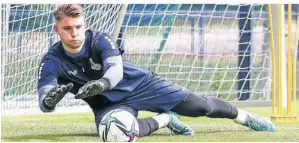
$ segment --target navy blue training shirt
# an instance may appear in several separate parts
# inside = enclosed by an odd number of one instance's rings
[[[89,81],[94,80],[100,79],[105,73],[110,66],[104,62],[107,58],[121,55],[120,49],[113,43],[109,35],[104,33],[99,32],[90,30],[86,30],[86,38],[82,49],[79,53],[75,54],[68,53],[63,49],[63,45],[61,41],[54,44],[44,56],[40,64],[39,73],[38,86],[38,90],[39,96],[43,95],[41,88],[47,85],[55,86],[58,84],[66,84],[72,82],[74,85],[73,89],[70,92],[74,94],[78,93],[79,88]],[[82,100],[87,102],[92,109],[102,108],[107,101],[116,102],[134,95],[130,94],[135,88],[139,86],[142,81],[150,74],[151,71],[140,68],[129,62],[123,59],[123,78],[112,90],[106,91],[102,93],[98,96],[88,97]]]

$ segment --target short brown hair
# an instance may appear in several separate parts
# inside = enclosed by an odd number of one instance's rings
[[[63,5],[58,5],[56,10],[53,13],[53,15],[56,21],[60,21],[63,15],[64,16],[73,17],[77,17],[84,16],[84,12],[82,7],[80,5],[76,4],[61,4]]]

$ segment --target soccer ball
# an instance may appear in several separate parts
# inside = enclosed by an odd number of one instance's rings
[[[137,138],[137,136],[139,132],[139,127],[138,123],[136,119],[130,112],[120,109],[116,109],[107,113],[102,119],[99,125],[99,134],[101,138],[104,142],[135,142]]]

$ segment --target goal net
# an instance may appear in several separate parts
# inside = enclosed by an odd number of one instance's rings
[[[173,4],[165,5],[149,5],[129,5],[121,32],[124,40],[119,42],[125,49],[126,57],[135,63],[156,73],[168,79],[172,80],[201,95],[206,96],[210,95],[219,97],[229,101],[236,100],[270,100],[271,85],[270,52],[269,38],[268,13],[265,5],[225,5],[185,4],[177,5]]]
[[[213,4],[131,4],[127,5],[123,21],[117,22],[123,5],[115,4],[87,4],[83,6],[86,12],[86,22],[90,28],[111,34],[115,31],[115,27],[122,27],[116,33],[120,32],[117,42],[125,51],[124,57],[143,68],[149,69],[163,77],[174,81],[203,96],[216,96],[228,101],[270,101],[271,81],[269,31],[267,10],[265,5],[235,5]],[[39,62],[50,46],[58,40],[52,28],[54,20],[51,14],[57,5],[51,4],[1,4],[1,11],[1,48],[1,83],[1,90],[2,110],[21,108],[38,108],[38,99],[36,87],[38,67]],[[73,95],[69,95],[60,102],[58,106],[77,106],[86,105],[82,101],[74,99]]]

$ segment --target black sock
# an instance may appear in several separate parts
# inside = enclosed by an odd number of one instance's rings
[[[155,131],[159,129],[159,127],[158,122],[154,119],[150,117],[150,118],[137,119],[139,126],[139,135],[137,136],[141,137],[149,135]]]

